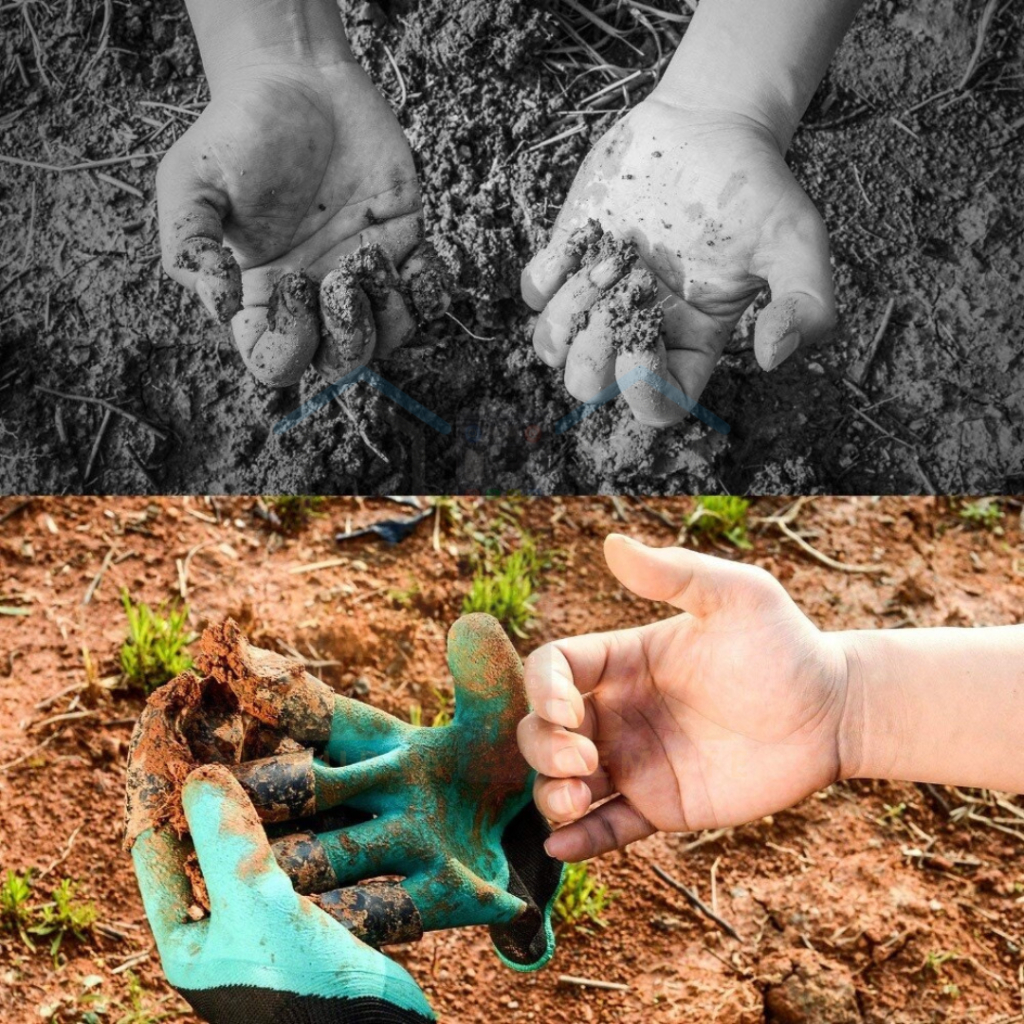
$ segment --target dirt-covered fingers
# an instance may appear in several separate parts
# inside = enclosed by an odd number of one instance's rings
[[[608,774],[600,769],[589,776],[564,779],[538,775],[535,781],[533,793],[534,800],[541,813],[552,822],[562,823],[573,821],[585,815],[593,803],[604,799],[613,794],[614,789]]]
[[[407,259],[400,274],[382,245],[371,243],[341,257],[336,266],[324,278],[320,287],[320,305],[324,329],[320,346],[312,362],[323,378],[334,381],[368,363],[371,358],[385,358],[410,341],[417,332],[417,322],[441,315],[447,307],[450,293],[450,281],[447,268],[428,243],[421,243]]]
[[[624,396],[638,422],[651,427],[665,427],[680,421],[688,414],[688,403],[676,377],[671,372],[661,329],[661,313],[659,309],[646,308],[636,311],[628,330],[620,334],[618,347],[614,360],[614,377],[618,380]]]
[[[537,312],[543,310],[572,274],[578,270],[587,251],[601,239],[602,229],[598,221],[590,219],[579,225],[560,218],[556,223],[549,243],[533,257],[524,269],[521,276],[521,290],[524,301]]]
[[[758,315],[755,331],[755,353],[759,364],[765,371],[775,369],[799,347],[819,343],[832,332],[836,321],[836,309],[827,228],[808,199],[803,217],[787,223],[761,257],[754,271],[768,280],[773,301]]]
[[[634,263],[627,276],[603,293],[590,310],[583,314],[582,324],[573,338],[566,362],[565,385],[570,394],[582,402],[591,402],[605,389],[612,385],[618,376],[617,355],[625,349],[638,347],[653,332],[654,339],[658,337],[662,315],[659,307],[651,306],[656,294],[656,280],[651,272],[638,263]],[[643,331],[643,339],[637,340],[637,331]]]
[[[260,382],[276,387],[284,387],[297,383],[315,355],[320,344],[319,301],[316,287],[303,272],[281,274],[274,285],[266,305],[249,305],[233,316],[232,327],[235,340],[246,366]]]
[[[661,333],[665,344],[668,369],[686,396],[694,402],[699,400],[732,334],[733,323],[701,311],[671,291],[664,283],[659,281],[658,293],[656,301],[663,311],[664,316]]]
[[[408,301],[415,315],[422,324],[441,317],[449,308],[453,283],[451,272],[446,262],[439,256],[431,242],[425,240],[412,252],[400,267],[400,277],[405,287]]]
[[[242,300],[241,272],[233,253],[223,245],[223,220],[228,211],[228,200],[222,192],[196,176],[189,133],[185,134],[161,162],[157,175],[157,193],[162,261],[164,269],[170,277],[185,287],[196,292],[211,315],[225,323],[240,309]]]
[[[573,731],[547,721],[533,713],[520,720],[517,731],[517,738],[520,750],[528,764],[542,775],[560,779],[585,778],[598,770],[599,764],[598,752],[592,737],[594,729],[593,720],[589,715],[584,717],[583,731]]]
[[[639,257],[635,245],[616,238],[610,233],[605,233],[592,243],[576,261],[576,269],[545,305],[534,326],[533,343],[538,356],[551,367],[560,367],[565,365],[574,338],[592,307],[631,270]],[[571,253],[576,251],[572,241],[566,243]]]

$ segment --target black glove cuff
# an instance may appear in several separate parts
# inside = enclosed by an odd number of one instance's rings
[[[550,957],[554,945],[550,925],[550,905],[560,886],[563,863],[549,856],[544,850],[544,843],[552,830],[532,800],[513,819],[503,833],[501,843],[511,871],[507,890],[527,903],[527,909],[511,924],[490,926],[491,938],[500,955],[512,966],[518,969],[531,970],[543,965]]]
[[[180,994],[187,1000],[197,1014],[211,1024],[432,1024],[431,1019],[416,1012],[398,1007],[378,997],[332,997],[304,996],[251,986],[225,986],[211,989],[197,990],[179,989]]]

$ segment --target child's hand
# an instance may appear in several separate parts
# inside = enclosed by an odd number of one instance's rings
[[[537,353],[551,365],[565,365],[567,354],[580,344],[592,350],[567,357],[597,372],[566,373],[566,386],[577,399],[588,402],[613,368],[616,354],[609,342],[590,331],[581,333],[571,347],[559,343],[575,313],[583,312],[566,294],[551,302],[579,263],[557,258],[571,233],[592,218],[617,237],[636,242],[641,260],[658,278],[658,297],[666,312],[662,332],[667,354],[667,379],[694,401],[698,400],[741,314],[767,282],[772,288],[772,303],[758,316],[754,350],[762,369],[773,370],[801,344],[817,343],[834,327],[835,311],[827,233],[820,216],[787,167],[775,134],[755,119],[723,109],[701,109],[656,93],[620,121],[596,144],[579,171],[548,244],[523,271],[522,290],[526,303],[541,312],[534,335]],[[685,410],[673,404],[668,411],[676,420],[685,417]],[[593,303],[594,296],[581,289],[586,301]]]
[[[280,386],[296,382],[314,356],[321,340],[315,289],[303,284],[279,299],[273,287],[286,272],[302,270],[316,283],[337,266],[339,257],[376,241],[397,268],[407,261],[423,237],[423,215],[418,181],[408,142],[388,104],[356,61],[349,59],[321,65],[251,63],[219,78],[212,102],[162,161],[157,180],[164,268],[176,281],[198,293],[211,313],[223,321],[232,319],[236,341],[247,365],[263,381]],[[403,342],[414,324],[410,310],[376,325],[376,355],[385,354]]]
[[[611,535],[604,549],[612,573],[640,597],[669,602],[687,613],[642,627],[557,641],[534,652],[526,662],[526,692],[535,711],[519,724],[519,743],[526,760],[539,772],[534,794],[540,810],[555,822],[570,822],[545,844],[550,855],[575,862],[617,848],[660,830],[688,831],[739,824],[790,806],[839,778],[843,757],[840,728],[847,696],[847,666],[842,646],[807,620],[777,581],[761,569],[678,548],[651,549],[622,536]],[[614,797],[593,810],[592,803]]]

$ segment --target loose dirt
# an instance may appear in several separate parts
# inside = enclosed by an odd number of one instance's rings
[[[12,1024],[51,1019],[77,1024],[97,993],[116,1007],[103,1020],[118,1021],[128,1005],[126,962],[143,984],[142,1005],[156,1012],[181,1006],[162,978],[122,840],[125,754],[143,700],[101,685],[116,674],[125,627],[119,588],[156,606],[186,590],[196,630],[231,615],[258,646],[307,659],[307,667],[337,692],[359,697],[407,720],[415,702],[429,723],[449,685],[444,638],[473,580],[471,533],[515,545],[525,529],[551,556],[528,641],[516,641],[521,655],[553,637],[638,624],[673,612],[626,594],[604,568],[600,545],[609,530],[626,531],[651,543],[672,544],[693,502],[677,499],[462,500],[460,525],[429,519],[397,547],[366,537],[338,546],[332,535],[402,511],[385,500],[335,500],[294,539],[268,532],[251,499],[0,500],[0,606],[29,614],[0,614],[0,869],[51,871],[36,887],[41,900],[63,875],[79,880],[81,897],[96,902],[101,928],[83,943],[67,940],[57,969],[44,948],[32,955],[13,935],[0,931],[0,1020]],[[432,934],[394,953],[417,976],[445,1022],[657,1022],[916,1024],[945,1021],[1009,1024],[1021,1010],[1023,872],[1020,841],[983,820],[951,820],[939,802],[991,816],[989,805],[967,804],[978,793],[925,792],[907,783],[857,783],[835,785],[791,810],[725,833],[655,837],[597,862],[592,870],[617,895],[604,916],[607,925],[561,931],[553,964],[537,975],[518,975],[498,965],[484,928]],[[828,629],[998,624],[1019,621],[1024,601],[1024,542],[1019,505],[1008,504],[998,532],[970,527],[945,500],[818,499],[803,507],[794,525],[819,552],[851,564],[886,564],[881,576],[828,570],[770,524],[752,524],[753,551],[704,548],[761,565],[778,576],[814,622]],[[693,889],[739,932],[740,942],[728,938],[653,874],[654,864]],[[562,973],[627,985],[624,993],[558,985]],[[751,508],[752,519],[779,513],[787,503],[764,498]],[[82,648],[87,646],[102,681],[87,687]],[[82,601],[113,551],[89,602]]]
[[[974,47],[982,0],[869,0],[849,34],[793,143],[789,162],[831,228],[841,321],[836,341],[765,376],[753,360],[751,319],[745,320],[701,402],[732,427],[728,437],[692,421],[663,432],[634,425],[621,398],[563,434],[554,425],[575,407],[559,372],[542,366],[531,350],[529,316],[517,293],[520,269],[546,236],[581,159],[617,113],[557,120],[604,82],[556,51],[574,43],[563,24],[579,15],[562,0],[543,6],[493,0],[393,2],[384,6],[343,2],[357,52],[393,103],[418,155],[430,230],[458,278],[452,311],[376,370],[453,429],[440,433],[361,382],[342,409],[332,402],[286,433],[272,426],[323,387],[313,370],[292,388],[274,392],[247,374],[226,328],[216,324],[160,270],[154,202],[155,158],[62,173],[5,165],[0,173],[0,485],[9,491],[206,492],[378,492],[514,489],[537,492],[909,492],[1018,491],[1024,484],[1024,392],[1022,370],[1024,167],[1020,106],[1024,37],[1014,4],[998,9],[971,82],[957,90]],[[101,4],[63,8],[44,18],[17,4],[0,10],[0,152],[62,166],[129,153],[160,153],[191,123],[207,92],[191,30],[176,0],[116,6],[105,38]],[[105,398],[158,426],[162,437],[116,415],[108,424],[85,479],[104,411],[33,390],[37,386]],[[610,57],[628,68],[652,62],[623,46]],[[895,303],[886,330],[872,345],[890,301]],[[554,142],[581,119],[584,129]]]

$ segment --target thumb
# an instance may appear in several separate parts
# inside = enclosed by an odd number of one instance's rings
[[[274,875],[287,879],[278,867],[265,832],[255,809],[240,784],[224,765],[209,764],[196,769],[188,776],[182,791],[182,801],[199,864],[210,895],[212,912],[240,903],[255,886]]]
[[[699,618],[709,616],[736,604],[738,599],[750,593],[751,586],[760,589],[761,577],[774,581],[767,573],[755,567],[678,547],[652,548],[624,535],[610,534],[605,540],[604,553],[609,567],[618,580],[633,593],[650,600],[666,602]]]
[[[773,245],[765,274],[771,290],[772,301],[758,316],[755,331],[755,354],[761,368],[767,371],[775,369],[801,345],[814,345],[825,339],[835,327],[836,313],[827,230],[817,211],[812,208]]]
[[[473,613],[459,617],[448,632],[447,656],[454,683],[456,720],[462,720],[469,729],[475,725],[494,730],[499,736],[514,737],[517,724],[529,711],[526,699],[522,661],[498,620],[485,613]]]
[[[170,277],[188,289],[196,292],[209,312],[222,323],[226,323],[241,307],[242,286],[240,268],[231,250],[223,246],[223,221],[229,210],[228,196],[208,182],[195,166],[195,152],[187,133],[169,151],[160,165],[157,175],[157,198],[163,267]]]

